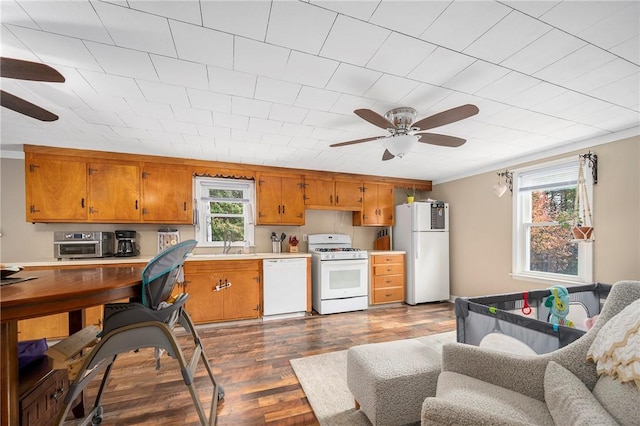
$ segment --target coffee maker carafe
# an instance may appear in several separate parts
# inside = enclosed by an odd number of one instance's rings
[[[127,257],[139,255],[135,241],[136,231],[126,230],[115,230],[115,237],[117,241],[117,248],[115,256],[122,257]]]

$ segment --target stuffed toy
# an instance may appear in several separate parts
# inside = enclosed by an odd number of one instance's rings
[[[550,311],[549,323],[554,324],[570,327],[574,327],[574,323],[566,318],[569,312],[569,294],[565,286],[555,285],[549,288],[551,294],[546,299],[544,304]]]
[[[584,326],[586,330],[587,330],[591,329],[597,320],[597,318],[600,316],[598,315],[593,316],[595,317],[586,318],[584,321]]]

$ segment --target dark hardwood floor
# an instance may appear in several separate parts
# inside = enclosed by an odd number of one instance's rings
[[[265,322],[214,326],[198,330],[217,380],[224,386],[226,394],[217,409],[217,425],[317,425],[317,420],[289,363],[290,359],[345,349],[355,345],[418,337],[448,331],[455,329],[455,315],[451,303],[437,303],[414,306],[400,305],[355,312]],[[152,349],[144,349],[136,353],[122,354],[116,362],[103,401],[104,415],[102,425],[186,425],[199,424],[197,415],[178,369],[177,362],[166,355],[162,357],[162,368],[156,372]],[[211,387],[204,373],[204,369],[198,367],[196,384],[207,413],[211,403]],[[99,382],[95,380],[88,386],[86,403],[91,406]]]

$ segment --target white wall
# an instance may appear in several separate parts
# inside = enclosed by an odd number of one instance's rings
[[[496,173],[502,169],[433,186],[430,197],[450,202],[451,272],[451,293],[456,296],[474,296],[508,292],[514,292],[538,288],[546,288],[545,284],[517,280],[511,277],[512,228],[512,198],[508,192],[501,198],[496,197],[491,188],[497,181]],[[594,252],[594,281],[612,284],[619,280],[629,279],[640,280],[640,136],[590,148],[598,155],[598,184],[594,186],[593,212],[595,233]],[[584,149],[576,152],[512,167],[517,168],[526,165],[574,155],[586,153],[589,149]]]

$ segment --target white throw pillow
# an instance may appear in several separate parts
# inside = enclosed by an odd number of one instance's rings
[[[545,401],[555,424],[560,425],[586,426],[596,425],[605,426],[618,424],[615,420],[601,405],[584,384],[572,372],[552,361],[547,366],[544,378],[544,389]]]

